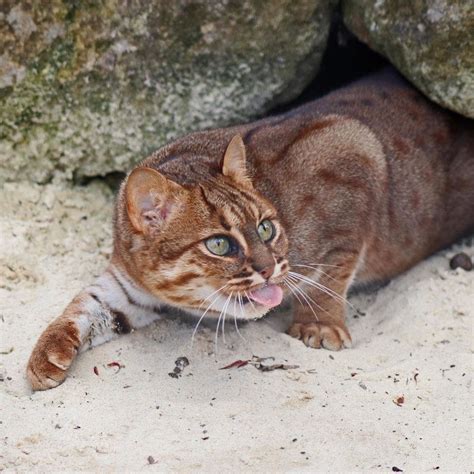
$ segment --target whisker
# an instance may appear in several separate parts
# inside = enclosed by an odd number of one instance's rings
[[[315,263],[299,264],[291,263],[292,268],[293,266],[308,267],[313,268],[322,266],[327,267],[331,267],[340,268],[340,265],[324,264],[319,263]]]
[[[224,308],[224,310],[222,322],[222,328],[221,326],[222,331],[222,335],[224,344],[226,343],[225,334],[225,319],[227,314],[227,310],[231,300],[232,300],[232,298],[233,292],[231,292],[226,302],[226,304]]]
[[[249,297],[247,293],[248,292],[244,290],[244,294],[245,296],[249,301],[255,311],[257,311],[257,310],[253,302]]]
[[[284,284],[288,287],[290,291],[295,297],[299,303],[303,306],[306,304],[301,300],[299,295],[298,294],[295,290],[299,290],[299,288],[295,285],[285,279]],[[314,315],[314,311],[313,309],[313,313]],[[318,319],[316,315],[315,315],[317,319]],[[309,305],[307,302],[306,305],[307,303],[309,307]]]
[[[333,298],[342,302],[348,302],[344,298],[337,293],[332,290],[324,285],[317,282],[305,276],[298,273],[293,272],[289,272],[290,275],[296,279],[313,287],[321,291],[329,296],[333,297]]]
[[[318,271],[323,275],[328,278],[335,282],[337,282],[339,281],[328,273],[320,269]]]
[[[288,276],[283,282],[288,288],[290,291],[295,297],[302,306],[304,306],[304,304],[297,293],[292,288],[287,280]]]
[[[202,301],[198,308],[198,309],[202,309],[201,308],[207,300],[208,300],[214,295],[224,289],[228,284],[227,282],[225,285],[224,285],[220,288],[216,290],[205,298]]]
[[[191,345],[193,345],[195,336],[196,333],[200,324],[204,318],[207,313],[214,304],[218,299],[221,295],[219,293],[212,301],[208,306],[201,316],[196,325],[193,331],[191,341]]]
[[[237,303],[238,291],[237,294],[234,298],[233,304],[233,308],[234,322],[236,321],[236,305]]]
[[[308,298],[311,299],[310,297],[305,294],[302,290],[295,285],[293,285],[294,289],[301,295],[306,302],[308,306],[311,310],[317,321],[319,321],[319,319],[314,309],[310,303],[308,299]],[[289,282],[287,283],[291,285],[291,283]],[[314,300],[311,301],[316,304],[314,301]]]
[[[304,282],[305,283],[318,289],[329,296],[331,296],[335,299],[347,304],[353,308],[354,307],[349,301],[333,290],[315,281],[310,278],[296,272],[291,272],[290,270],[289,274],[294,277]]]
[[[323,307],[316,302],[304,289],[298,286],[300,282],[300,281],[294,278],[295,277],[288,276],[289,280],[290,279],[300,292],[304,293],[310,301],[314,303],[318,309],[324,312],[329,315],[331,314]]]
[[[338,280],[322,270],[322,269],[307,265],[296,264],[292,266],[298,267],[302,267],[311,269],[321,273],[323,275],[329,278],[334,281],[338,281]],[[335,265],[326,265],[328,266],[335,267]]]
[[[221,316],[222,314],[222,309],[221,311],[218,318],[215,330],[214,345],[214,350],[215,356],[217,356],[218,346],[218,335],[220,323]]]
[[[227,304],[229,300],[229,298],[228,296],[223,306],[218,319],[215,334],[215,353],[217,356],[218,341],[218,337],[220,322],[225,310]],[[225,340],[224,338],[224,342],[225,344]]]
[[[242,340],[246,343],[247,343],[247,340],[243,336],[239,330],[237,320],[236,313],[234,310],[234,322],[236,331]],[[243,310],[242,297],[239,291],[237,294],[240,312],[241,315],[243,315]]]

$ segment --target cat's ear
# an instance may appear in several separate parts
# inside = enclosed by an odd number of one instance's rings
[[[232,139],[227,147],[224,157],[222,167],[222,174],[232,179],[237,183],[247,187],[252,186],[251,181],[247,174],[246,163],[246,151],[241,135],[235,135]]]
[[[186,191],[178,184],[168,179],[154,169],[148,168],[137,168],[129,175],[126,186],[126,203],[128,215],[134,228],[140,232],[145,233],[150,233],[156,230],[160,230],[179,209],[183,200]]]

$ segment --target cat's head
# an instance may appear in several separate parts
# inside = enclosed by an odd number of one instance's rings
[[[247,174],[245,149],[241,136],[235,136],[228,145],[218,173],[194,185],[183,186],[167,178],[154,169],[139,166],[129,175],[124,191],[126,210],[132,234],[128,251],[135,267],[134,273],[147,290],[163,301],[197,315],[217,315],[224,313],[245,319],[262,317],[270,308],[280,305],[283,294],[283,281],[289,269],[287,257],[288,244],[284,229],[275,208],[257,192]]]

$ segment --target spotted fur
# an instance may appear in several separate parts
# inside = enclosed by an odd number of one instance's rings
[[[259,318],[269,309],[248,299],[249,292],[269,284],[280,285],[295,301],[295,317],[288,334],[303,340],[306,345],[337,350],[352,343],[344,321],[345,299],[349,287],[387,280],[474,228],[474,130],[471,122],[433,105],[391,71],[383,73],[353,84],[288,113],[245,125],[191,134],[164,147],[138,165],[124,181],[117,200],[114,228],[114,252],[109,268],[94,284],[82,291],[40,337],[28,363],[28,376],[34,390],[49,388],[60,384],[77,352],[157,320],[169,305],[199,316]],[[230,236],[239,249],[233,256],[217,257],[206,248],[205,240],[214,235]],[[275,236],[263,243],[255,229],[266,218],[275,226]]]

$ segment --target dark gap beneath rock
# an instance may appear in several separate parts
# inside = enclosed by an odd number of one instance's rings
[[[372,50],[366,45],[357,39],[343,24],[340,12],[335,14],[332,21],[326,49],[318,73],[297,98],[285,104],[272,109],[268,115],[275,115],[285,112],[305,103],[316,99],[353,81],[391,64],[388,60]]]
[[[121,183],[126,176],[126,172],[114,171],[101,176],[92,176],[74,175],[73,180],[74,184],[80,186],[85,186],[89,185],[92,181],[97,180],[103,181],[112,191],[117,192],[119,188]]]

